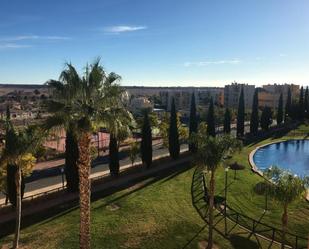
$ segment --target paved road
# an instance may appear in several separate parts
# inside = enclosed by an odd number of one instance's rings
[[[65,185],[65,177],[62,178],[62,175],[56,175],[56,176],[41,178],[37,180],[26,183],[24,197],[45,192],[52,189],[58,188]],[[91,178],[101,176],[105,174],[109,174],[108,162],[100,164],[94,166],[91,170]],[[162,144],[155,144],[153,147],[153,158],[163,157],[168,155],[168,150],[162,147]],[[124,158],[120,160],[120,165],[121,169],[127,168],[131,166],[131,163],[128,157],[124,157]],[[1,192],[0,197],[0,205],[5,202],[5,197]],[[181,148],[182,151],[187,150],[188,146],[186,145],[182,145]],[[142,162],[139,157],[136,163]]]

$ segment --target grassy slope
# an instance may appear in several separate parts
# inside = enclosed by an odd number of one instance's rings
[[[146,186],[149,179],[135,186],[99,200],[92,203],[92,248],[179,248],[183,248],[189,241],[194,240],[185,248],[197,248],[198,242],[207,238],[207,230],[198,233],[204,226],[204,222],[197,213],[191,202],[191,185],[193,168],[172,177],[167,177]],[[78,227],[79,217],[78,208],[36,224],[22,230],[21,237],[21,243],[30,248],[78,248]],[[251,187],[261,179],[252,173],[247,162],[247,155],[255,146],[244,147],[241,155],[236,155],[234,159],[248,166],[246,170],[239,173],[237,181],[232,183],[229,189],[229,204],[248,215],[258,219],[263,211],[264,197],[252,197]],[[308,204],[301,201],[291,206],[290,212],[289,229],[305,235],[309,232],[309,227],[307,219],[309,215]],[[215,234],[216,243],[222,248],[254,248],[250,243],[245,247],[245,235],[239,234],[229,242],[219,235]],[[279,226],[280,222],[280,209],[273,210],[264,217],[265,222]],[[219,170],[217,180],[217,189],[222,196],[223,182],[223,171]],[[0,245],[8,243],[13,239],[11,235],[0,240]],[[110,202],[117,205],[121,208],[115,211],[110,210]],[[232,173],[229,181],[232,181]],[[272,208],[277,207],[273,203]]]

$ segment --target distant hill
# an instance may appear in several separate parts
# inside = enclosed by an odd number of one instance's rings
[[[7,95],[8,93],[17,92],[24,93],[29,92],[27,93],[37,90],[42,93],[46,93],[47,91],[47,86],[42,84],[0,84],[0,96]]]

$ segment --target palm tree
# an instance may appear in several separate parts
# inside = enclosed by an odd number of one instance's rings
[[[3,151],[2,150],[1,161],[2,165],[8,165],[8,167],[14,167],[15,171],[15,175],[14,176],[15,180],[16,192],[16,216],[15,235],[13,245],[14,249],[19,247],[19,242],[21,222],[22,189],[21,188],[23,175],[30,174],[35,164],[36,159],[33,155],[39,145],[41,141],[42,135],[36,127],[30,126],[25,129],[20,131],[16,131],[9,120],[7,123],[7,128],[6,145]]]
[[[91,135],[101,127],[110,127],[109,124],[113,123],[117,123],[114,113],[121,115],[123,108],[120,108],[121,99],[123,95],[123,90],[118,83],[120,76],[114,73],[107,74],[100,64],[100,59],[97,59],[94,63],[85,67],[84,75],[80,76],[72,64],[68,63],[64,71],[61,73],[58,81],[52,80],[46,83],[51,88],[54,99],[48,103],[48,109],[53,115],[46,120],[45,129],[58,128],[68,128],[71,122],[76,124],[79,156],[77,163],[79,175],[79,186],[80,222],[80,248],[85,249],[90,249],[90,165],[91,161],[90,154]]]
[[[270,168],[265,172],[265,176],[269,178],[272,183],[273,181],[271,192],[272,197],[279,203],[282,205],[283,211],[281,219],[282,223],[282,229],[281,248],[284,249],[286,242],[286,236],[288,221],[288,206],[296,200],[301,198],[304,193],[306,189],[305,184],[306,186],[306,180],[293,174],[287,170],[283,170],[275,166]]]
[[[198,165],[200,165],[205,168],[210,175],[209,187],[208,191],[209,201],[209,219],[208,221],[209,227],[208,244],[207,249],[211,249],[213,246],[213,211],[214,205],[215,183],[215,173],[219,166],[224,164],[227,159],[235,150],[241,148],[241,144],[238,139],[233,138],[229,135],[225,135],[217,137],[209,136],[207,133],[207,126],[202,122],[198,129],[198,133],[193,136],[193,139],[197,145],[198,150],[195,156],[195,159]]]

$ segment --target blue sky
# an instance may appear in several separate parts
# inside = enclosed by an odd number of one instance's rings
[[[267,83],[288,83],[309,84],[309,0],[150,0],[65,0],[44,1],[40,0],[1,0],[0,7],[0,83],[42,83],[51,78],[57,79],[66,61],[71,62],[81,71],[86,63],[100,56],[103,64],[107,71],[114,71],[122,76],[124,85],[181,86],[221,86],[235,80],[260,85]]]

